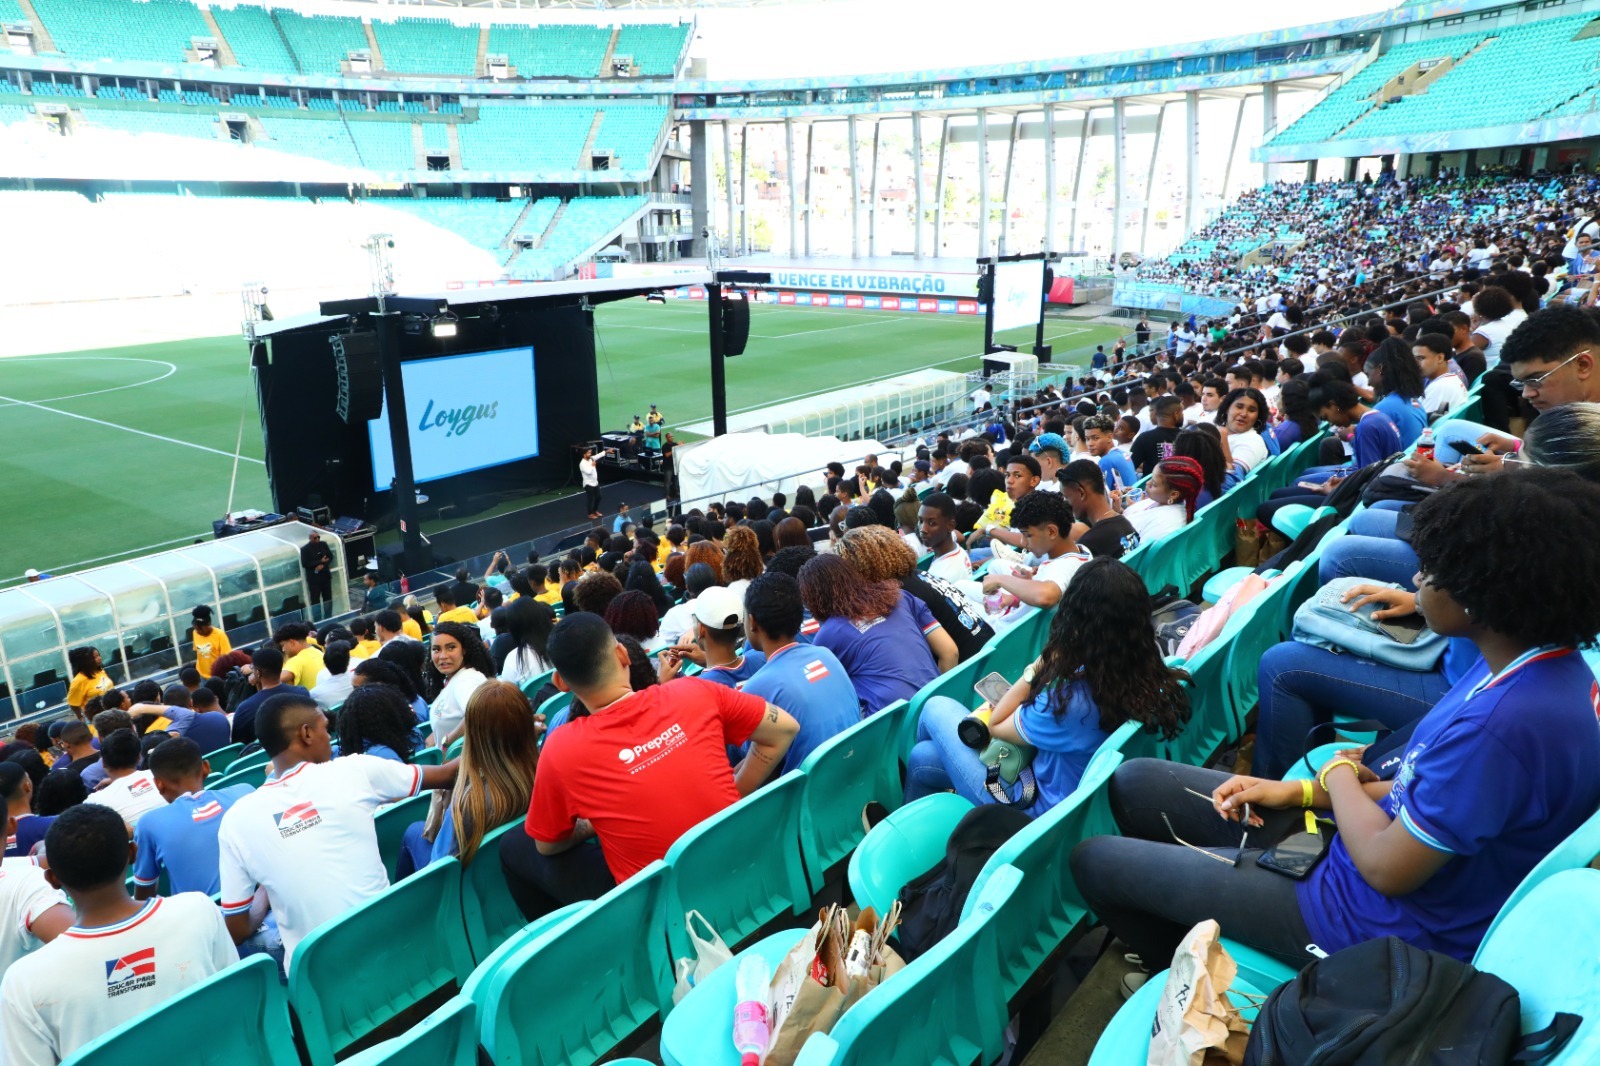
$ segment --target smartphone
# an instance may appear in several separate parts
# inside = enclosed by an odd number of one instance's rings
[[[998,704],[1011,687],[1011,683],[997,672],[992,672],[979,680],[975,685],[975,689],[992,707]]]
[[[1463,441],[1452,443],[1455,450],[1463,455],[1480,455],[1484,454],[1484,449],[1473,443]]]
[[[1332,829],[1319,823],[1320,833],[1301,832],[1291,835],[1257,857],[1257,865],[1295,880],[1304,880],[1324,855],[1331,841]]]

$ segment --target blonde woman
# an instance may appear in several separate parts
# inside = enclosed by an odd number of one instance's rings
[[[763,565],[758,536],[752,528],[740,525],[727,530],[724,538],[723,577],[730,591],[741,597],[751,581],[762,573]]]
[[[839,542],[835,552],[867,581],[894,581],[904,591],[922,602],[955,644],[960,662],[977,654],[994,634],[981,607],[981,592],[975,583],[960,583],[918,571],[916,556],[897,533],[883,526],[863,526],[848,531]]]
[[[544,717],[535,715],[527,697],[512,683],[492,679],[479,686],[469,698],[462,726],[463,743],[457,780],[431,844],[425,834],[425,823],[414,823],[407,832],[397,871],[399,878],[433,861],[457,855],[464,866],[472,862],[485,836],[502,825],[527,815],[538,757],[537,741],[544,730]]]

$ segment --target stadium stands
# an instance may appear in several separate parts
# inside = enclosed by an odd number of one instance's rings
[[[215,115],[104,109],[86,109],[83,113],[86,121],[99,128],[121,130],[133,133],[158,133],[174,136],[218,139],[220,128]]]
[[[286,9],[275,8],[270,11],[271,19],[281,32],[283,40],[299,61],[299,69],[308,74],[338,74],[351,51],[367,52],[370,47],[360,20],[354,18],[318,15],[306,15]]]
[[[372,29],[382,53],[385,69],[405,73],[419,73],[473,76],[480,34],[477,28],[463,26],[441,19],[402,17],[395,21],[373,20]]]
[[[517,219],[527,205],[527,200],[460,199],[437,197],[414,198],[404,197],[392,197],[368,202],[375,205],[411,213],[463,238],[503,259],[510,252],[502,247]]]
[[[489,29],[488,54],[505,54],[520,77],[597,77],[600,72],[600,65],[611,39],[612,31],[603,26],[554,24],[543,26],[527,26],[496,24]]]
[[[601,125],[594,143],[596,153],[608,151],[613,154],[612,169],[638,170],[648,165],[669,116],[668,108],[641,106],[614,106],[604,109]]]
[[[558,275],[562,268],[587,254],[647,204],[647,198],[641,197],[579,197],[567,203],[542,247],[523,252],[511,264],[513,276],[532,279],[543,279]],[[521,232],[530,232],[526,225]]]
[[[674,74],[688,40],[689,27],[685,25],[636,24],[622,26],[613,55],[631,57],[637,73],[642,76],[670,76]]]
[[[509,105],[483,106],[478,109],[476,122],[461,123],[462,167],[468,171],[493,171],[568,172],[581,169],[580,157],[596,113],[594,106],[562,103],[551,103],[535,107]]]
[[[172,63],[181,62],[195,37],[207,38],[214,36],[194,3],[183,0],[146,0],[140,3],[128,3],[123,0],[42,0],[32,5],[59,49],[66,54],[85,59],[142,60]]]
[[[298,59],[290,49],[288,40],[275,20],[272,12],[262,7],[244,5],[235,7],[213,7],[210,12],[230,46],[239,65],[253,70],[288,72],[300,72],[302,68]]]
[[[359,167],[363,165],[361,156],[346,124],[339,120],[262,117],[259,121],[269,140],[254,142],[265,147],[294,154],[311,156],[344,166]]]
[[[418,169],[413,139],[412,124],[408,122],[370,121],[352,121],[345,123],[354,142],[362,165],[373,169],[388,170]]]

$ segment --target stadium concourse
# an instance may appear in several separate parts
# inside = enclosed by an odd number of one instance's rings
[[[365,577],[355,611],[288,610],[248,637],[205,602],[193,606],[180,667],[142,677],[88,644],[72,648],[64,708],[11,729],[0,752],[8,831],[0,881],[0,1060],[12,1066],[121,1062],[190,1047],[207,1062],[271,1066],[434,1063],[662,1064],[1188,1063],[1212,1044],[1261,1062],[1455,1060],[1532,1044],[1561,1066],[1600,1062],[1600,726],[1599,722],[1600,529],[1600,181],[1583,166],[1542,169],[1530,153],[1514,165],[1314,183],[1270,182],[1231,201],[1169,256],[1148,258],[1118,287],[1178,314],[1128,318],[1078,373],[1016,393],[981,388],[903,447],[803,474],[790,489],[604,517],[555,554],[495,551],[421,588]],[[631,68],[680,70],[686,31],[569,25],[539,33],[164,1],[0,0],[0,20],[70,56],[164,56],[208,40],[240,66],[339,75],[357,54],[408,71],[476,76],[492,52],[519,68],[588,78],[625,53]],[[819,388],[852,383],[898,324],[886,311],[758,306],[756,323]],[[168,228],[188,194],[24,188],[5,194],[50,216]],[[437,255],[496,259],[545,197],[508,197],[433,215]],[[359,235],[371,213],[421,210],[330,194],[196,207]],[[637,330],[643,380],[672,377],[677,328],[641,315],[699,315],[689,303],[625,307],[612,328]],[[1411,121],[1413,100],[1367,117],[1334,87],[1307,115],[1332,140],[1353,123]],[[590,237],[659,201],[659,172],[598,199]],[[1433,85],[1497,48],[1578,40],[1576,27],[1463,41]],[[395,151],[393,134],[359,133],[394,100],[312,152]],[[882,356],[924,365],[964,339],[927,333]],[[131,477],[90,520],[114,526],[127,499],[169,490]],[[129,104],[189,106],[224,124],[236,101],[148,96]],[[297,549],[309,593],[333,556],[315,535]],[[870,322],[874,341],[847,349],[807,334]],[[591,210],[565,190],[539,233]],[[664,404],[636,429],[648,441],[684,414]],[[51,137],[94,140],[92,116],[68,117]],[[132,403],[170,406],[169,444],[190,431],[184,401]],[[42,573],[20,591],[45,606],[56,574]],[[0,396],[0,420],[50,405]],[[564,272],[593,250],[534,258]],[[86,289],[115,287],[116,251]],[[612,119],[591,112],[584,145]],[[796,314],[842,316],[797,329]]]

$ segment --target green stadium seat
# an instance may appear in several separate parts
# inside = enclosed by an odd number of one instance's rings
[[[711,973],[674,1007],[663,1023],[659,1047],[664,1066],[739,1066],[739,1058],[730,1039],[736,992],[735,981],[739,961],[750,954],[765,959],[770,969],[775,969],[806,933],[805,929],[796,928],[776,932],[744,949],[732,960]]]
[[[485,835],[470,863],[463,866],[462,900],[463,920],[473,958],[480,963],[514,931],[526,923],[511,894],[500,863],[499,850],[505,834],[522,832],[522,821],[518,819],[496,829]]]
[[[892,810],[900,805],[902,790],[896,746],[908,704],[901,700],[815,748],[799,768],[805,775],[800,820],[802,854],[812,894],[821,891],[828,870],[845,859],[865,835],[861,810],[873,800]]]
[[[430,789],[419,794],[390,805],[376,812],[373,818],[381,856],[391,884],[397,880],[397,863],[402,850],[403,836],[412,823],[426,820],[433,793]]]
[[[927,872],[944,857],[950,834],[959,822],[974,807],[967,799],[954,793],[945,792],[927,796],[898,808],[872,829],[851,854],[847,874],[852,899],[861,907],[872,907],[880,914],[886,913],[906,884]]]
[[[240,767],[236,763],[227,774],[223,775],[213,783],[208,778],[207,787],[213,789],[219,789],[241,784],[246,784],[254,788],[259,788],[265,783],[271,762],[263,762],[250,766]]]
[[[410,762],[414,765],[437,766],[443,763],[443,754],[438,748],[430,747],[424,747],[414,753]]]
[[[800,852],[799,822],[806,775],[795,769],[684,833],[666,853],[669,869],[666,912],[668,942],[674,958],[693,956],[693,947],[685,926],[685,912],[697,909],[730,946],[736,946],[767,922],[783,913],[802,914],[809,908],[811,897]]]
[[[243,749],[244,744],[232,744],[206,754],[205,759],[209,762],[211,774],[225,774]]]
[[[975,690],[975,683],[992,670],[990,659],[997,645],[997,638],[971,658],[929,682],[913,696],[905,713],[900,738],[900,759],[903,764],[915,742],[917,726],[923,707],[928,699],[938,696],[952,698],[970,708],[976,708],[981,701]]]
[[[429,866],[344,915],[315,929],[296,947],[290,966],[288,996],[301,1025],[309,1066],[331,1066],[339,1052],[439,989],[463,982],[473,969],[461,918],[459,862],[449,858]]]
[[[342,1066],[415,1066],[425,1063],[429,1066],[475,1066],[477,1054],[476,1010],[472,1000],[457,995],[402,1035],[383,1042],[344,1060]]]
[[[668,893],[669,870],[659,860],[506,957],[480,1001],[480,1041],[493,1066],[520,1066],[525,1063],[559,1063],[580,1066],[599,1061],[643,1025],[671,1010],[672,971],[662,919]]]
[[[1165,989],[1169,971],[1164,970],[1153,975],[1122,1005],[1096,1042],[1088,1066],[1144,1066],[1148,1059],[1152,1027],[1157,1009]],[[1250,996],[1259,997],[1258,987],[1243,979],[1241,974],[1229,992],[1233,1004],[1243,1010],[1249,1010],[1253,1005]]]
[[[286,999],[276,962],[265,955],[254,955],[186,990],[140,1016],[113,1029],[85,1045],[64,1061],[74,1066],[125,1066],[131,1055],[148,1062],[170,1059],[175,1048],[183,1048],[183,1061],[201,1066],[300,1066],[291,1031]]]
[[[479,959],[467,980],[462,986],[461,995],[475,1003],[481,1018],[489,1006],[488,993],[494,978],[512,955],[567,919],[587,909],[591,901],[581,901],[564,906],[531,922],[524,922],[518,912],[518,923],[503,940],[495,945]]]

